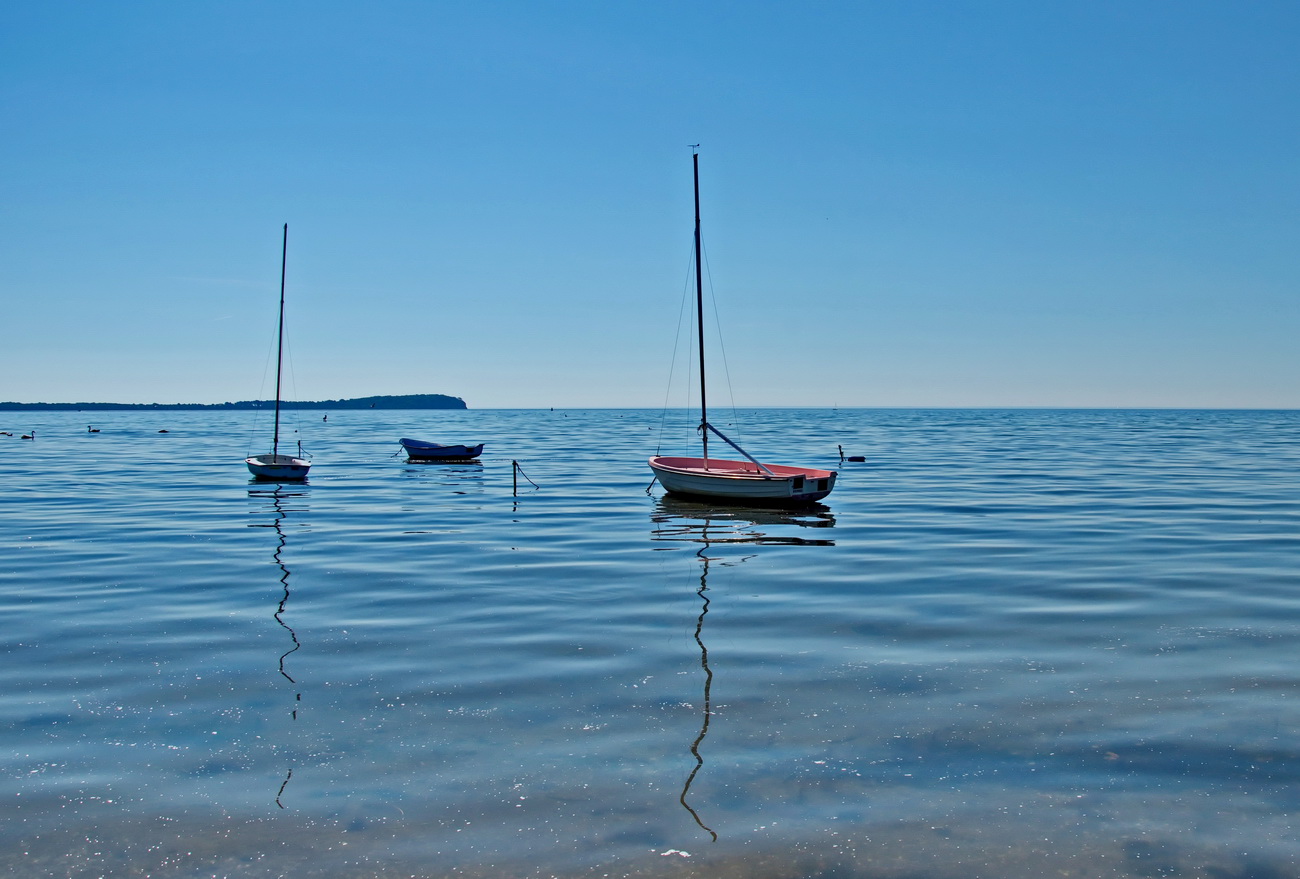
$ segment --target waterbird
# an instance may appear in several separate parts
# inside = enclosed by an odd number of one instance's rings
[[[101,431],[98,429],[93,428],[93,426],[88,425],[88,432],[93,433],[97,433]]]
[[[170,432],[166,429],[161,429],[157,432],[160,433],[167,433]]]
[[[842,445],[837,445],[841,461],[858,462],[865,462],[865,456],[857,455],[853,455],[845,456]]]
[[[33,430],[31,434],[24,434],[19,438],[26,440],[34,440],[35,431]]]

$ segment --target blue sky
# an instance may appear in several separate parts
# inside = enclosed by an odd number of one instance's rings
[[[311,2],[53,2],[0,4],[0,283],[4,304],[0,401],[222,402],[267,395],[283,222],[289,224],[288,301],[292,399],[448,392],[475,407],[662,406],[666,398],[692,231],[690,144],[701,143],[703,234],[727,363],[711,396],[743,405],[1300,407],[1300,52],[1300,3],[1170,2]]]

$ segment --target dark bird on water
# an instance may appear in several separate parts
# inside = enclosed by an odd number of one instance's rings
[[[34,440],[35,430],[30,434],[24,434],[19,438],[26,440]]]
[[[865,456],[857,455],[853,455],[845,456],[842,446],[837,446],[839,452],[841,461],[858,462],[865,462]]]
[[[96,433],[100,432],[100,430],[88,425],[88,432],[92,433]]]

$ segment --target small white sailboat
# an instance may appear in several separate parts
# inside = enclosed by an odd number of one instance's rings
[[[761,504],[800,504],[816,502],[830,494],[838,477],[835,471],[796,466],[787,466],[761,463],[708,422],[704,342],[698,154],[693,153],[694,164],[696,311],[698,337],[701,421],[699,427],[703,443],[703,457],[652,456],[647,462],[661,484],[670,494]],[[744,460],[712,458],[709,454],[709,436],[711,432],[741,455]]]
[[[282,363],[283,359],[285,270],[287,259],[287,222],[284,226],[282,253],[282,268],[279,307],[275,415],[272,450],[269,454],[256,455],[246,458],[246,463],[254,478],[271,481],[302,481],[306,479],[311,463],[303,458],[279,453]]]

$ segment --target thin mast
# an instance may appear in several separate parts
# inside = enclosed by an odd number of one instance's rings
[[[287,258],[287,223],[285,223],[283,233],[282,258],[282,268],[279,309],[279,318],[277,352],[277,367],[275,413],[275,421],[273,439],[273,456],[278,455],[278,439],[280,419],[282,358],[284,319],[285,270]]]
[[[698,152],[693,152],[695,224],[694,234],[697,299],[697,319],[700,385],[701,415],[700,431],[703,443],[703,456],[707,468],[708,450],[708,433],[705,367],[704,338],[702,293],[701,237],[698,160]]]

